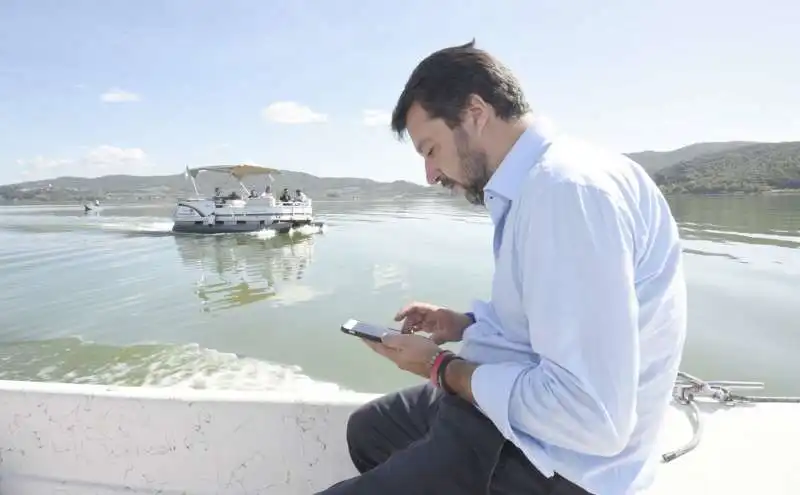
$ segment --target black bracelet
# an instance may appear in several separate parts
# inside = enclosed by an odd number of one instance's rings
[[[447,394],[452,395],[456,395],[456,392],[446,383],[445,376],[446,367],[447,367],[449,363],[455,360],[462,360],[464,359],[454,354],[447,354],[442,360],[439,366],[437,376],[438,381],[440,386]]]

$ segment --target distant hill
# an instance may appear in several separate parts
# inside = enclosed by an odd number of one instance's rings
[[[688,193],[711,194],[739,192],[758,192],[781,189],[800,189],[800,142],[786,142],[782,143],[757,143],[697,156],[660,169],[652,175],[656,183],[667,193]]]
[[[182,173],[176,175],[152,176],[111,175],[96,178],[64,177],[0,186],[0,202],[59,202],[80,201],[97,198],[112,200],[133,201],[173,200],[178,197],[193,194],[191,183]],[[287,186],[291,191],[300,188],[313,199],[318,199],[355,196],[360,198],[379,197],[388,198],[400,196],[434,194],[433,188],[405,181],[381,182],[360,178],[324,178],[301,172],[283,171],[273,176],[272,190],[278,192]],[[216,186],[227,192],[240,189],[236,180],[224,174],[212,173],[202,173],[196,180],[201,193],[212,194]],[[262,192],[267,182],[267,176],[252,176],[243,181],[246,186]]]
[[[800,189],[800,142],[766,143],[737,141],[731,142],[698,143],[675,150],[662,152],[646,151],[626,154],[643,166],[665,193],[685,193],[708,194],[742,192],[759,192],[778,189]],[[147,201],[170,200],[193,193],[190,181],[181,174],[165,176],[141,176],[115,175],[96,178],[66,177],[0,186],[0,203],[31,202],[75,202],[97,198],[115,201]],[[294,190],[300,188],[313,199],[336,198],[392,198],[402,196],[448,196],[448,192],[438,187],[428,187],[405,181],[379,182],[368,179],[320,177],[301,172],[283,171],[274,176],[273,191],[279,191],[284,187]],[[216,186],[227,192],[238,189],[236,181],[223,174],[203,173],[197,181],[202,193],[211,194]],[[253,177],[244,182],[247,186],[262,191],[266,183],[266,177]]]
[[[758,143],[754,142],[738,141],[730,142],[717,142],[697,143],[674,150],[661,152],[653,151],[644,151],[626,154],[626,155],[641,165],[648,173],[652,174],[662,169],[681,162],[689,161],[704,155],[729,151],[742,147]]]

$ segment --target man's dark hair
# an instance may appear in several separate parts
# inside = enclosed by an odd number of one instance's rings
[[[407,124],[407,113],[415,101],[433,118],[442,118],[451,129],[457,127],[461,122],[461,116],[470,95],[476,94],[493,107],[499,118],[508,121],[521,117],[530,110],[519,82],[508,68],[488,53],[475,47],[475,39],[466,44],[442,49],[431,54],[420,62],[410,76],[400,96],[392,114],[391,127],[400,139],[405,135]]]

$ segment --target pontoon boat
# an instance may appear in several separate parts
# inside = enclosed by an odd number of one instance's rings
[[[174,213],[173,232],[196,233],[232,233],[251,232],[269,229],[285,232],[294,227],[306,225],[322,226],[322,222],[315,222],[313,218],[311,200],[306,198],[283,201],[277,200],[274,195],[267,191],[257,194],[246,187],[241,181],[246,177],[264,175],[271,179],[273,174],[280,174],[278,170],[249,164],[208,166],[186,169],[185,174],[191,180],[195,193],[193,197],[179,200]],[[227,174],[235,178],[241,188],[241,194],[233,193],[224,196],[218,192],[209,198],[202,196],[197,187],[196,178],[202,172],[210,172]]]

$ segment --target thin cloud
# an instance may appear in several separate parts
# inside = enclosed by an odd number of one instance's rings
[[[328,118],[326,114],[316,112],[309,107],[292,101],[279,101],[271,104],[262,110],[262,116],[265,120],[277,123],[286,124],[303,124],[327,122]]]
[[[152,171],[153,165],[146,153],[140,148],[122,148],[110,145],[101,145],[88,150],[85,155],[77,158],[56,159],[40,156],[27,160],[16,160],[21,174],[26,180],[36,180],[54,178],[64,176],[96,177],[105,175],[118,174],[140,175]]]
[[[364,125],[369,126],[389,126],[391,118],[391,114],[387,112],[381,110],[373,109],[366,109],[362,111],[362,121]]]
[[[141,98],[138,94],[117,88],[113,88],[100,95],[101,101],[108,103],[136,102],[141,100]]]

